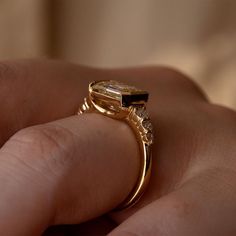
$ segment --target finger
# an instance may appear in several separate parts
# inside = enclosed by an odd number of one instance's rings
[[[5,102],[1,104],[0,131],[1,129],[0,142],[0,146],[13,134],[17,131],[25,127],[43,123],[75,114],[85,95],[87,95],[87,84],[93,80],[113,79],[136,85],[149,91],[150,93],[150,108],[157,107],[161,110],[165,105],[165,109],[174,100],[183,106],[187,103],[206,100],[205,96],[201,90],[183,75],[173,70],[161,67],[151,67],[109,70],[95,69],[62,62],[45,60],[20,60],[16,61],[0,62],[0,99]]]
[[[205,135],[205,127],[202,126],[204,120],[208,120],[215,117],[209,118],[210,111],[208,101],[204,94],[198,86],[184,75],[173,70],[162,68],[150,68],[146,70],[138,68],[132,71],[126,71],[128,75],[121,77],[125,80],[136,78],[136,83],[146,88],[150,93],[150,99],[148,105],[148,109],[154,125],[154,133],[153,160],[152,171],[149,185],[147,189],[139,202],[130,209],[112,215],[112,219],[119,223],[123,222],[131,215],[146,205],[172,191],[175,187],[182,179],[189,165],[191,159],[195,158],[196,148],[202,145]],[[149,79],[145,81],[145,76]]]
[[[234,198],[236,191],[236,186],[232,186],[232,178],[235,178],[235,174],[230,171],[225,172],[225,169],[214,169],[208,170],[181,186],[178,190],[148,205],[133,215],[108,235],[111,236],[133,236],[137,235],[141,236],[145,235],[154,236],[158,235],[159,236],[197,236],[201,235],[206,236],[222,236],[220,235],[234,236],[236,232],[236,228],[234,218],[235,213],[234,204]]]
[[[0,186],[1,190],[0,201],[0,235],[38,235],[51,224],[65,224],[80,223],[108,212],[124,200],[133,187],[138,177],[139,159],[138,146],[131,130],[126,124],[97,114],[87,114],[79,116],[74,116],[46,124],[25,129],[13,136],[2,148],[0,152]]]
[[[1,135],[3,136],[2,143],[18,130],[33,124],[39,124],[59,118],[74,114],[82,101],[83,97],[87,95],[87,83],[94,79],[116,79],[146,89],[150,94],[150,100],[148,105],[154,124],[155,130],[158,135],[158,146],[154,148],[153,162],[154,166],[158,166],[158,171],[154,170],[150,185],[160,186],[155,194],[147,192],[147,198],[143,197],[144,200],[137,208],[164,194],[178,181],[189,158],[189,153],[186,148],[186,143],[192,144],[188,128],[192,123],[188,125],[183,117],[191,117],[191,122],[195,123],[194,119],[203,119],[199,116],[202,112],[198,105],[206,101],[204,93],[190,80],[180,73],[170,69],[159,67],[151,67],[131,69],[108,70],[94,69],[83,67],[67,63],[49,61],[25,60],[24,61],[8,62],[3,63],[0,70],[2,86],[0,88],[0,94],[2,101],[4,98],[7,102],[2,104],[1,110],[3,115],[0,117]],[[172,158],[171,162],[166,158],[167,156]],[[14,94],[9,100],[9,94]],[[175,135],[172,134],[175,129]],[[181,137],[181,139],[175,137],[177,136]],[[180,152],[183,157],[180,158]]]
[[[0,97],[1,101],[6,101],[0,105],[1,112],[0,123],[1,136],[0,134],[0,144],[2,144],[13,134],[17,131],[25,127],[33,125],[47,122],[75,114],[87,91],[87,82],[83,75],[87,69],[72,64],[59,62],[38,60],[19,60],[17,61],[0,62]]]

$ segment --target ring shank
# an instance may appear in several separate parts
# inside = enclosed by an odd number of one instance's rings
[[[136,114],[136,109],[131,107],[130,111],[125,118],[119,120],[127,123],[133,131],[138,141],[140,153],[141,158],[140,159],[141,164],[139,176],[137,180],[135,185],[132,190],[128,195],[123,202],[118,205],[113,211],[118,211],[129,208],[133,205],[140,199],[144,192],[148,184],[150,177],[151,173],[152,157],[152,142],[146,138],[146,133],[144,127],[142,126],[142,122],[143,118],[139,118],[141,117]],[[99,113],[89,98],[85,98],[83,103],[78,111],[78,115],[85,113],[92,113],[94,112]]]

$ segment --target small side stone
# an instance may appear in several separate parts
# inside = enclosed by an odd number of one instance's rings
[[[152,143],[154,138],[154,137],[152,132],[148,132],[146,135],[148,141]]]
[[[147,120],[143,120],[142,123],[143,126],[146,130],[153,131],[153,127],[150,120],[149,119]]]
[[[136,112],[135,112],[137,116],[138,116],[143,119],[148,119],[149,117],[147,112],[145,108],[143,107],[138,107],[140,108],[136,108]]]

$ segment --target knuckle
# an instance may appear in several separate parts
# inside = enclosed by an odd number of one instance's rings
[[[219,104],[212,104],[211,106],[213,111],[215,111],[217,113],[222,114],[226,114],[231,116],[235,116],[236,112],[230,108]]]
[[[218,121],[223,125],[224,124],[226,124],[232,127],[232,128],[235,127],[236,121],[236,112],[230,108],[221,105],[215,104],[211,104],[209,110],[210,108],[210,112],[213,118]]]
[[[47,148],[53,149],[58,147],[58,142],[55,136],[56,136],[55,132],[51,129],[48,130],[47,128],[31,127],[33,128],[27,128],[17,133],[17,135],[15,136],[15,140],[16,138],[28,147],[31,148],[36,148],[40,147],[42,149],[49,149]]]
[[[171,67],[152,67],[150,68],[146,68],[146,77],[148,76],[151,81],[151,84],[156,88],[155,92],[161,92],[166,91],[169,95],[170,91],[175,92],[179,95],[190,94],[196,98],[200,99],[203,101],[208,102],[208,99],[206,95],[200,87],[191,79],[186,75],[178,70]],[[164,91],[160,90],[163,89],[164,87]]]
[[[29,155],[41,160],[45,161],[50,168],[54,168],[63,166],[67,165],[70,160],[74,157],[74,153],[76,145],[74,145],[75,141],[75,138],[73,134],[65,128],[54,125],[41,125],[43,126],[38,126],[27,128],[19,132],[11,138],[12,141],[18,144],[26,157],[25,158]]]
[[[182,87],[180,88],[185,89],[191,91],[196,94],[204,100],[206,101],[208,100],[206,95],[196,82],[188,77],[188,76],[176,69],[168,67],[164,67],[162,70],[163,78],[164,76],[165,80],[173,86],[174,85],[177,87]]]
[[[176,83],[183,83],[187,84],[187,83],[193,86],[194,86],[194,82],[186,75],[177,69],[170,67],[162,67],[160,73],[166,80],[169,80],[169,82]]]

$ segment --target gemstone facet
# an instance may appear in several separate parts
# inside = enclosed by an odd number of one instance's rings
[[[154,137],[152,132],[148,132],[146,135],[147,140],[152,143],[154,138]]]
[[[148,114],[145,108],[143,107],[138,107],[140,108],[136,108],[136,112],[135,112],[137,116],[138,116],[143,119],[148,119]]]
[[[134,104],[143,104],[147,102],[148,98],[148,93],[145,91],[137,88],[133,86],[128,85],[115,81],[110,80],[108,81],[101,81],[95,82],[90,84],[90,87],[91,95],[95,97],[96,98],[101,99],[101,96],[103,96],[107,99],[108,98],[119,101],[122,107],[128,107]]]
[[[153,130],[153,127],[150,120],[148,118],[147,120],[143,120],[142,123],[143,126],[146,130],[151,131]]]

